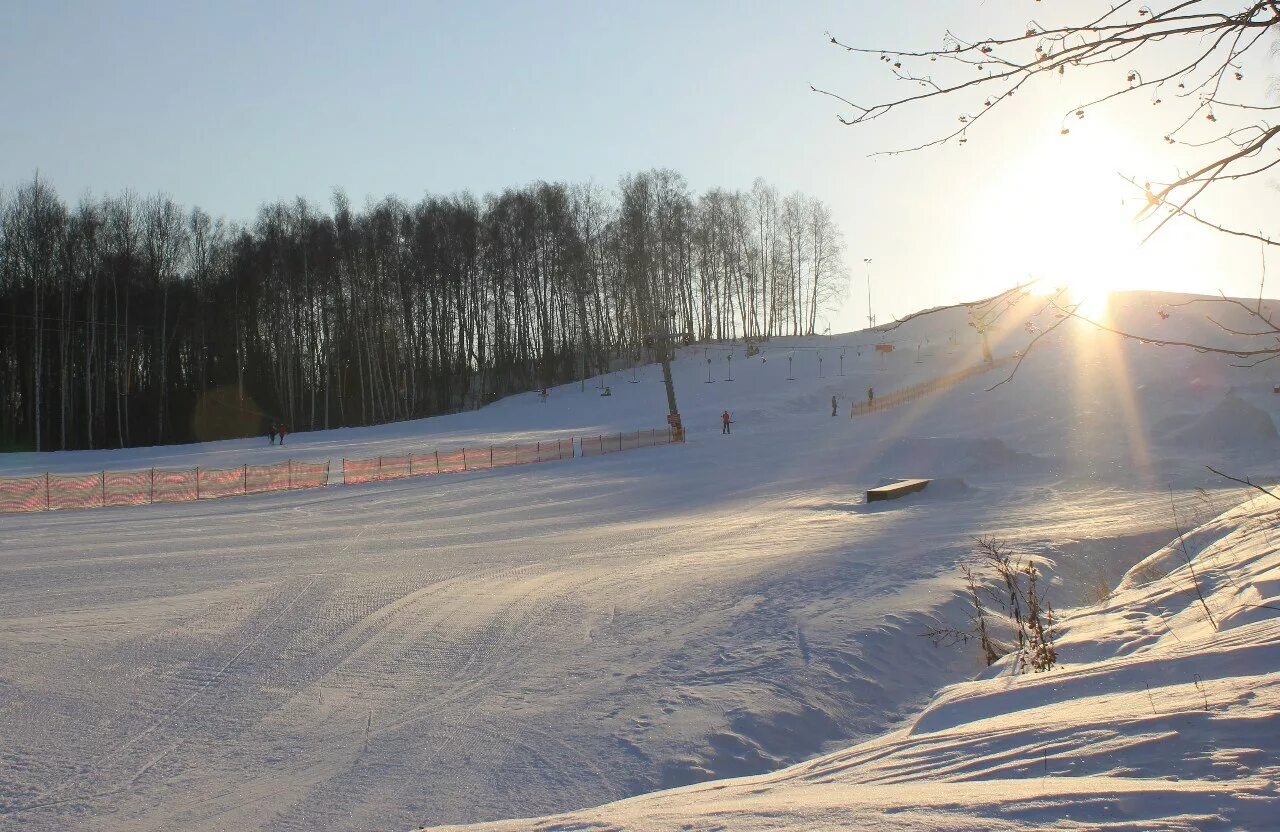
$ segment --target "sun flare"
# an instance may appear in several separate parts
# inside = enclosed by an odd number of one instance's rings
[[[1105,279],[1092,279],[1088,276],[1063,283],[1037,285],[1033,290],[1034,294],[1054,297],[1057,304],[1066,309],[1073,309],[1078,316],[1094,321],[1101,321],[1106,317],[1109,305],[1110,292],[1115,284]]]
[[[1117,175],[1117,168],[1142,170],[1143,161],[1133,140],[1120,131],[1095,123],[1095,131],[1062,141],[1049,141],[1027,149],[1009,161],[1002,175],[991,180],[984,196],[990,204],[1016,206],[1000,213],[1000,246],[985,253],[990,292],[995,292],[1019,280],[1035,280],[1034,293],[1047,296],[1062,289],[1062,304],[1078,305],[1077,314],[1094,319],[1106,314],[1110,292],[1121,289],[1182,287],[1214,271],[1204,252],[1189,236],[1165,234],[1158,245],[1143,245],[1151,226],[1137,221],[1143,202],[1133,186]],[[1028,183],[1045,183],[1028,202]],[[992,222],[987,214],[979,221]]]

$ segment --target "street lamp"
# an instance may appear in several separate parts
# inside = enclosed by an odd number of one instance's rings
[[[876,329],[876,316],[872,315],[872,259],[869,257],[863,257],[863,261],[867,266],[867,329]]]

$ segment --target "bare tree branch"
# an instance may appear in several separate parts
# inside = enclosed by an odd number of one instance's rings
[[[971,39],[946,32],[939,47],[931,49],[889,50],[851,45],[828,33],[829,43],[854,55],[877,55],[895,79],[923,89],[897,98],[860,105],[835,92],[813,87],[814,91],[840,101],[853,112],[837,117],[847,126],[863,124],[932,99],[956,100],[986,94],[973,112],[963,103],[956,127],[939,131],[934,138],[872,155],[906,153],[970,139],[970,129],[1033,80],[1077,71],[1103,73],[1122,60],[1131,67],[1114,79],[1112,88],[1065,111],[1060,133],[1069,134],[1068,117],[1084,118],[1091,109],[1118,102],[1143,89],[1151,93],[1151,104],[1173,107],[1172,128],[1162,134],[1166,142],[1204,151],[1225,140],[1235,149],[1219,155],[1211,154],[1191,172],[1156,186],[1143,186],[1149,202],[1141,216],[1148,219],[1160,209],[1168,209],[1147,237],[1159,231],[1174,217],[1182,216],[1225,233],[1277,245],[1269,236],[1231,228],[1194,212],[1192,205],[1211,185],[1250,178],[1280,166],[1280,159],[1249,165],[1243,162],[1279,145],[1280,127],[1264,123],[1220,124],[1219,109],[1249,120],[1280,106],[1240,100],[1223,93],[1232,81],[1242,81],[1245,59],[1270,35],[1280,31],[1280,1],[1253,0],[1235,13],[1225,13],[1206,0],[1183,0],[1161,11],[1127,0],[1077,24],[1043,28],[1032,20],[1021,34]],[[1221,126],[1218,134],[1206,140],[1181,136],[1194,122]],[[1146,73],[1151,67],[1167,66],[1171,57],[1173,69]],[[926,62],[943,73],[912,68]]]
[[[1280,502],[1280,496],[1269,490],[1251,481],[1247,477],[1243,479],[1229,475],[1210,466],[1206,465],[1205,467],[1214,474],[1226,479],[1257,490],[1274,499]]]

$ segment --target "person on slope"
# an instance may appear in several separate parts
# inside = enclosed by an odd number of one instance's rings
[[[729,412],[726,409],[722,414],[722,435],[727,434],[731,434],[730,426],[732,422]]]
[[[837,414],[838,400],[836,395],[833,395],[831,399],[831,416],[834,418]]]
[[[274,446],[277,434],[277,431],[275,423],[271,423],[268,427],[267,432],[269,439],[270,444]]]
[[[870,386],[867,391],[867,400],[869,409],[873,405],[874,399],[874,389]]]
[[[279,443],[282,447],[285,444],[286,428],[285,424],[283,422],[278,425]]]

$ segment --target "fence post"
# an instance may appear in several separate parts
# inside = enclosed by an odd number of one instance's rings
[[[377,460],[377,478],[380,482],[382,478],[382,456],[379,456]]]
[[[291,490],[293,486],[292,473],[292,461],[290,458],[288,461],[288,488]]]
[[[200,470],[198,465],[195,470],[195,499],[198,500],[200,499]]]
[[[243,493],[246,494],[248,493],[247,488],[247,463],[243,467]]]
[[[414,455],[412,451],[408,455],[408,474],[411,478],[413,475],[413,457]]]
[[[489,449],[489,465],[492,469],[494,461],[494,449],[492,444]]]
[[[50,476],[47,471],[45,476],[46,506],[46,510],[51,510],[50,482]]]
[[[619,451],[623,450],[623,434],[620,432],[618,435],[618,439]]]
[[[347,484],[346,477],[346,459],[345,456],[342,460],[342,467],[343,485]]]
[[[468,470],[467,469],[466,449],[465,446],[462,450],[462,458],[464,466],[464,471]]]
[[[434,452],[436,469],[438,474],[440,473],[439,453],[437,449]]]
[[[324,487],[327,487],[329,483],[330,465],[331,467],[331,459],[326,459],[325,467],[324,482]]]
[[[103,470],[101,474],[101,506],[104,507],[107,505],[106,500],[105,477],[105,470]]]
[[[153,466],[150,470],[150,503],[154,505],[154,496],[155,474],[155,470]]]
[[[541,451],[540,447],[541,445],[540,441],[537,442],[536,459],[537,462],[541,462]]]

